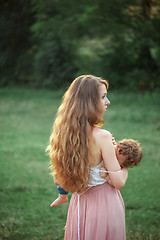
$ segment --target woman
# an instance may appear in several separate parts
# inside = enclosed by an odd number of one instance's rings
[[[65,235],[65,240],[74,240],[78,239],[89,240],[118,240],[125,240],[125,217],[123,200],[119,191],[124,185],[128,175],[128,172],[126,168],[121,169],[116,157],[112,140],[112,136],[108,131],[100,129],[96,126],[101,126],[104,124],[103,115],[110,103],[107,97],[108,82],[100,78],[90,75],[84,75],[75,79],[65,94],[61,105],[58,111],[56,119],[53,126],[53,131],[50,138],[50,144],[49,149],[52,169],[57,183],[66,190],[73,193],[68,213]],[[103,165],[109,171],[108,182],[110,178],[113,186],[106,182],[98,175],[98,171]]]

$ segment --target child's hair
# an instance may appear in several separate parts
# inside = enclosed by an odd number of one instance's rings
[[[122,165],[122,167],[133,167],[139,165],[140,162],[142,158],[142,150],[138,141],[131,139],[123,139],[117,143],[117,147],[119,147],[119,150],[118,150],[120,154],[127,155],[127,158]]]

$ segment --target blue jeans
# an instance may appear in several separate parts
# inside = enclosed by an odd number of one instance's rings
[[[58,185],[57,187],[59,195],[60,194],[67,195],[69,193],[66,191]]]

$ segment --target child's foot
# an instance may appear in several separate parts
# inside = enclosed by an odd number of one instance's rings
[[[61,195],[63,194],[59,195],[59,197],[49,206],[53,207],[57,206],[63,203],[65,203],[69,200],[68,199],[67,195]]]

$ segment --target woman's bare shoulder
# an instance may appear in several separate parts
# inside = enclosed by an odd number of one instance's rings
[[[111,137],[111,133],[107,130],[102,129],[95,127],[92,132],[94,137],[94,138],[98,140],[100,138],[110,138]]]

